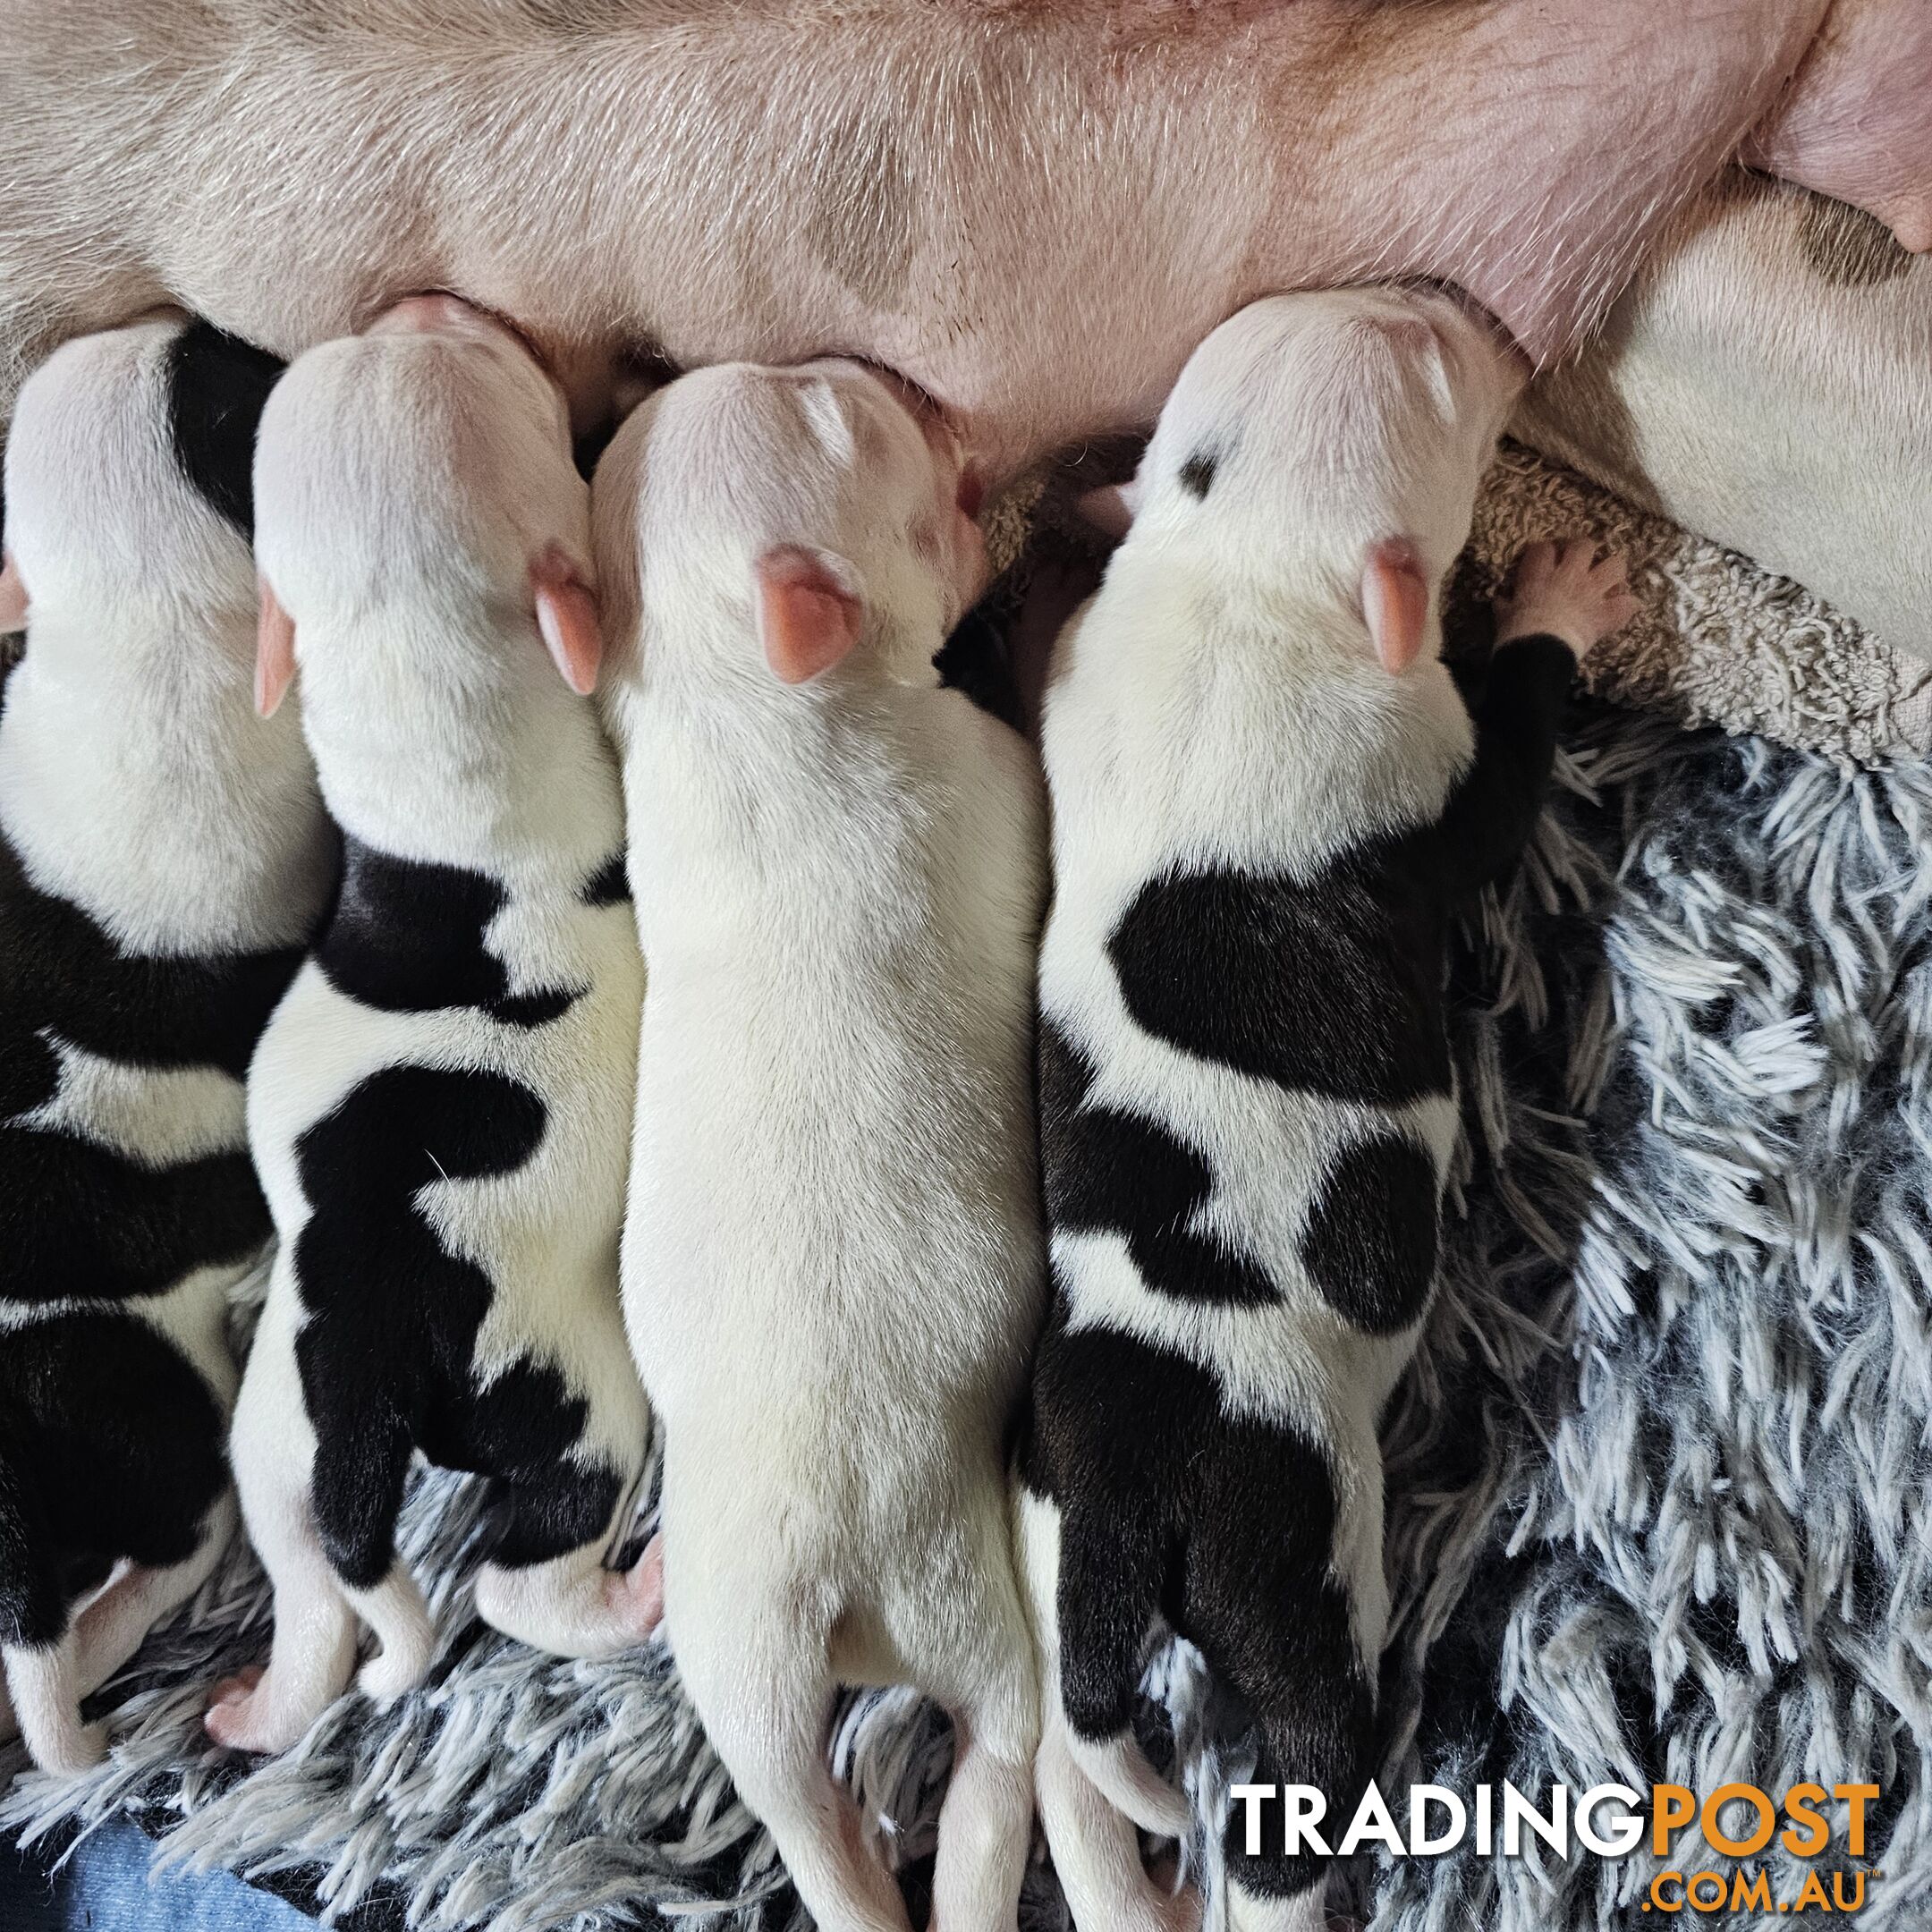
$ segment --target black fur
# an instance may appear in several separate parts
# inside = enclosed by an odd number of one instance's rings
[[[414,1201],[429,1183],[515,1173],[539,1146],[547,1123],[542,1099],[504,1074],[447,1072],[426,1066],[389,1066],[370,1076],[294,1143],[305,1196],[315,1205],[295,1243],[295,1274],[306,1318],[294,1348],[315,1436],[314,1515],[330,1561],[352,1589],[369,1589],[388,1572],[411,1448],[444,1467],[495,1476],[506,1487],[513,1559],[533,1563],[590,1541],[616,1508],[616,1476],[557,1467],[583,1428],[585,1411],[553,1368],[521,1361],[483,1390],[474,1375],[475,1338],[491,1303],[491,1280],[476,1262],[450,1254]]]
[[[1436,859],[1445,891],[1463,899],[1513,870],[1534,828],[1550,775],[1576,660],[1570,646],[1554,636],[1539,635],[1513,640],[1494,655],[1471,710],[1476,735],[1475,761],[1448,801],[1436,840]]]
[[[506,903],[507,895],[498,881],[468,869],[394,857],[344,834],[339,896],[313,955],[335,987],[361,1004],[385,1012],[419,1013],[456,1006],[473,1006],[503,1023],[523,1028],[541,1027],[565,1013],[584,988],[556,988],[512,995],[503,963],[483,943],[487,928]]]
[[[1201,450],[1193,453],[1183,462],[1178,472],[1178,479],[1183,487],[1199,501],[1207,498],[1217,471],[1219,458],[1213,451]]]
[[[285,367],[280,360],[203,321],[192,321],[177,335],[168,352],[168,412],[170,434],[178,467],[200,496],[245,537],[252,540],[252,463],[257,430],[268,394]]]
[[[505,1487],[510,1520],[502,1562],[537,1563],[593,1539],[615,1505],[617,1476],[559,1463],[580,1433],[587,1413],[555,1369],[524,1360],[481,1389],[473,1363],[476,1336],[493,1298],[485,1269],[448,1252],[414,1200],[432,1182],[513,1174],[534,1154],[547,1128],[546,1108],[530,1089],[501,1075],[398,1065],[371,1075],[296,1142],[303,1192],[314,1207],[296,1241],[296,1275],[306,1318],[296,1344],[308,1413],[318,1435],[312,1499],[324,1548],[344,1581],[358,1589],[377,1584],[391,1567],[395,1521],[412,1448],[440,1466],[494,1476]]]
[[[247,1154],[238,1148],[157,1168],[73,1133],[24,1126],[18,1118],[54,1098],[59,1081],[56,1040],[136,1068],[211,1067],[242,1077],[257,1037],[300,961],[295,948],[213,960],[146,958],[128,953],[81,908],[31,885],[15,848],[0,836],[0,1300],[29,1307],[66,1298],[112,1301],[161,1293],[199,1267],[242,1263],[269,1237],[270,1219]],[[59,1639],[76,1594],[120,1556],[155,1565],[182,1561],[192,1552],[208,1510],[226,1483],[223,1417],[199,1374],[170,1343],[134,1316],[105,1310],[40,1320],[0,1337],[0,1638],[39,1644]]]
[[[42,1029],[103,1057],[157,1069],[209,1065],[242,1079],[260,1032],[301,961],[299,947],[208,959],[141,957],[126,952],[81,908],[33,886],[14,848],[0,835],[0,1067],[13,1064],[22,1042]],[[0,1071],[0,1089],[14,1084]]]
[[[1158,1613],[1202,1650],[1219,1682],[1249,1705],[1260,1741],[1256,1782],[1320,1786],[1332,1820],[1351,1816],[1374,1764],[1374,1690],[1355,1660],[1347,1596],[1331,1579],[1335,1494],[1322,1451],[1290,1428],[1227,1412],[1213,1370],[1110,1329],[1070,1330],[1063,1284],[1037,1360],[1021,1479],[1059,1506],[1061,1666],[1068,1721],[1090,1740],[1116,1736],[1130,1721],[1146,1641]],[[1452,1091],[1442,994],[1447,925],[1474,890],[1513,864],[1535,821],[1574,663],[1566,645],[1536,638],[1497,652],[1474,708],[1476,758],[1439,821],[1345,852],[1310,881],[1212,869],[1150,879],[1109,936],[1108,953],[1132,1021],[1170,1046],[1246,1077],[1335,1099],[1391,1107]],[[1157,1123],[1089,1104],[1093,1069],[1044,1017],[1040,1030],[1041,1155],[1050,1230],[1119,1230],[1150,1289],[1259,1306],[1273,1295],[1266,1273],[1184,1235],[1184,1224],[1214,1185],[1209,1164]],[[1434,1275],[1437,1236],[1436,1167],[1419,1143],[1388,1130],[1338,1149],[1310,1206],[1300,1259],[1328,1302],[1361,1330],[1389,1335],[1419,1319]],[[1228,1829],[1230,1868],[1249,1890],[1287,1895],[1319,1882],[1322,1860],[1284,1856],[1282,1803],[1263,1808],[1261,1857],[1246,1855],[1244,1813]]]
[[[1321,1453],[1286,1428],[1225,1414],[1214,1377],[1183,1358],[1114,1331],[1068,1331],[1059,1298],[1034,1369],[1034,1427],[1026,1450],[1025,1481],[1061,1510],[1062,1553],[1058,1589],[1063,1703],[1073,1729],[1091,1740],[1113,1737],[1130,1723],[1148,1631],[1158,1612],[1199,1648],[1218,1681],[1248,1702],[1261,1734],[1257,1782],[1317,1784],[1346,1817],[1373,1769],[1373,1690],[1356,1664],[1346,1597],[1328,1575],[1336,1505]],[[1244,1825],[1237,1811],[1228,1846],[1250,1887],[1285,1894],[1303,1888],[1318,1875],[1317,1860],[1284,1858],[1280,1801],[1264,1809],[1264,1843],[1275,1849],[1258,1861],[1240,1854]]]
[[[72,1297],[106,1300],[158,1294],[199,1267],[242,1264],[266,1243],[272,1230],[267,1208],[246,1152],[218,1153],[157,1170],[75,1136],[26,1128],[0,1122],[0,1165],[11,1207],[0,1211],[0,1299],[26,1305]]]
[[[0,1299],[30,1303],[70,1297],[108,1299],[158,1293],[199,1267],[240,1263],[268,1239],[270,1220],[246,1152],[238,1148],[157,1168],[74,1134],[21,1125],[18,1118],[54,1098],[58,1084],[57,1040],[127,1065],[163,1069],[210,1066],[241,1079],[258,1034],[300,960],[294,948],[214,960],[144,958],[126,952],[83,910],[30,885],[16,851],[0,835]]]
[[[388,1572],[404,1479],[413,1450],[441,1466],[493,1477],[500,1538],[494,1560],[508,1567],[543,1562],[596,1539],[617,1505],[619,1472],[564,1459],[581,1435],[589,1411],[555,1368],[526,1359],[480,1385],[473,1352],[495,1291],[485,1267],[449,1252],[416,1204],[418,1191],[433,1182],[514,1174],[537,1152],[548,1125],[543,1099],[525,1084],[498,1072],[447,1071],[404,1063],[373,1073],[297,1140],[296,1157],[311,1214],[295,1241],[295,1277],[306,1318],[295,1345],[307,1407],[318,1440],[311,1487],[318,1530],[332,1563],[351,1588],[370,1588]],[[485,935],[508,898],[498,880],[462,869],[400,859],[344,835],[341,892],[313,955],[336,990],[369,1007],[405,1013],[470,1006],[510,1027],[535,1030],[567,1013],[580,988],[513,995]],[[629,897],[622,852],[597,869],[578,895],[588,905],[615,904]]]
[[[1148,882],[1123,917],[1108,945],[1126,1004],[1137,1024],[1168,1044],[1258,1079],[1337,1098],[1394,1106],[1449,1090],[1450,1072],[1440,999],[1444,910],[1420,842],[1412,835],[1345,852],[1309,883],[1219,870],[1173,875]]]
[[[153,1567],[178,1563],[194,1553],[208,1513],[227,1484],[223,1416],[198,1371],[169,1342],[136,1317],[102,1310],[58,1316],[9,1334],[0,1350],[0,1641],[49,1645],[63,1637],[73,1597],[121,1556]]]
[[[1311,1280],[1339,1313],[1365,1332],[1387,1335],[1402,1329],[1419,1318],[1435,1275],[1437,1245],[1435,1166],[1427,1150],[1412,1140],[1394,1134],[1379,1134],[1344,1148],[1325,1177],[1301,1239],[1301,1259]]]
[[[1088,1102],[1095,1070],[1056,1029],[1043,1021],[1039,1039],[1039,1127],[1049,1224],[1066,1232],[1123,1232],[1137,1270],[1149,1287],[1183,1300],[1247,1305],[1273,1301],[1276,1292],[1264,1272],[1214,1239],[1190,1231],[1189,1221],[1211,1191],[1213,1179],[1206,1160],[1150,1121]]]
[[[625,853],[621,850],[612,855],[587,883],[580,895],[583,903],[594,907],[629,903],[631,896],[628,881]]]

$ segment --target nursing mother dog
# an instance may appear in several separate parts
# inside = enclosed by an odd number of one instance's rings
[[[857,364],[829,360],[784,371],[730,365],[688,375],[641,407],[604,455],[592,493],[597,557],[614,652],[605,705],[623,755],[631,886],[648,976],[624,1271],[625,1318],[665,1436],[663,1498],[667,1632],[684,1682],[718,1751],[825,1932],[908,1932],[904,1902],[826,1765],[826,1728],[837,1684],[913,1683],[952,1715],[956,1761],[939,1820],[933,1922],[949,1932],[1013,1932],[1031,1820],[1036,1677],[1012,1555],[1004,1441],[1040,1317],[1044,1272],[1034,1168],[1030,1030],[1044,846],[1038,765],[1020,737],[938,683],[932,659],[985,574],[970,477],[949,436],[911,395]]]
[[[361,1622],[380,1641],[360,1682],[378,1700],[411,1688],[428,1665],[434,1639],[420,1588],[394,1548],[395,1523],[412,1454],[491,1478],[496,1539],[475,1581],[478,1612],[499,1630],[564,1656],[602,1656],[643,1640],[658,1617],[655,1558],[623,1574],[604,1567],[641,1469],[649,1419],[622,1333],[616,1269],[642,972],[623,890],[619,775],[590,702],[600,645],[587,572],[587,489],[572,468],[562,394],[509,330],[445,296],[405,301],[366,335],[324,345],[298,360],[268,402],[257,459],[258,555],[265,583],[258,674],[267,710],[300,670],[304,728],[343,846],[340,894],[250,1068],[248,1131],[281,1244],[236,1411],[232,1453],[248,1530],[275,1589],[271,1665],[220,1690],[206,1720],[218,1741],[260,1751],[288,1747],[350,1679]]]

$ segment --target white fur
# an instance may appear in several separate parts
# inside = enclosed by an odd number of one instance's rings
[[[473,1369],[483,1385],[518,1357],[555,1367],[589,1414],[574,1458],[597,1455],[635,1481],[648,1438],[648,1413],[623,1341],[616,1273],[643,970],[626,908],[585,905],[580,890],[623,836],[617,770],[590,705],[564,688],[538,639],[527,576],[530,560],[552,542],[584,557],[588,492],[571,467],[563,397],[518,345],[483,326],[347,339],[310,352],[270,399],[257,459],[258,551],[264,574],[293,620],[305,723],[329,810],[346,832],[393,856],[483,871],[506,886],[508,900],[484,936],[515,994],[538,987],[586,988],[560,1019],[520,1029],[469,1006],[394,1013],[360,1004],[309,962],[269,1025],[250,1073],[249,1131],[282,1245],[235,1418],[234,1457],[247,1527],[276,1585],[275,1650],[265,1679],[220,1692],[208,1725],[224,1741],[259,1750],[288,1746],[348,1680],[360,1616],[382,1645],[360,1681],[379,1700],[408,1690],[428,1665],[434,1636],[419,1589],[400,1562],[374,1590],[346,1592],[318,1542],[307,1494],[317,1439],[305,1414],[294,1344],[303,1317],[292,1250],[310,1214],[295,1157],[298,1139],[377,1071],[401,1064],[504,1073],[537,1093],[548,1114],[541,1142],[513,1174],[432,1183],[415,1201],[448,1252],[484,1267],[494,1297],[476,1338]],[[655,1619],[655,1564],[622,1576],[601,1568],[631,1499],[624,1496],[603,1542],[520,1572],[486,1563],[476,1586],[479,1611],[512,1635],[564,1654],[599,1654],[640,1640]]]
[[[667,1626],[682,1675],[713,1741],[826,1932],[905,1932],[897,1889],[859,1844],[859,1820],[826,1768],[823,1737],[834,1683],[912,1682],[951,1711],[960,1746],[941,1826],[934,1919],[953,1932],[1011,1932],[1027,1840],[1036,1717],[1033,1671],[1012,1555],[1001,1441],[1039,1314],[1043,1269],[1033,1170],[1030,1024],[1043,852],[1038,769],[1021,741],[936,682],[930,661],[977,569],[962,548],[922,563],[909,531],[951,511],[956,462],[928,449],[900,405],[850,365],[784,375],[733,367],[687,377],[640,410],[606,455],[594,490],[597,549],[622,651],[606,709],[623,753],[633,894],[653,990],[645,1018],[624,1272],[626,1321],[664,1426]],[[781,685],[761,655],[751,601],[755,559],[778,544],[816,545],[842,559],[866,597],[864,633],[849,659],[802,687]]]
[[[328,840],[295,709],[265,725],[250,705],[255,620],[254,575],[246,542],[186,483],[170,451],[164,366],[179,319],[159,319],[69,343],[26,386],[7,453],[8,542],[30,597],[27,655],[9,680],[0,728],[0,822],[36,886],[82,907],[126,950],[156,956],[210,956],[293,945],[308,931],[326,890]],[[198,1588],[225,1546],[234,1519],[225,1496],[208,1515],[193,1557],[165,1571],[122,1566],[50,1651],[5,1650],[13,1710],[37,1760],[47,1769],[77,1771],[100,1756],[106,1727],[80,1728],[77,1705],[131,1657],[149,1627]],[[217,1069],[126,1066],[50,1038],[62,1066],[56,1094],[19,1124],[81,1137],[157,1167],[242,1146],[242,1084]],[[186,1356],[225,1411],[237,1380],[225,1331],[230,1291],[252,1264],[195,1269],[155,1298],[106,1305],[148,1324]],[[91,1306],[68,1299],[0,1309],[0,1328],[12,1333]]]

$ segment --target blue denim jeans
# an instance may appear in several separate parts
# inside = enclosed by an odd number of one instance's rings
[[[315,1922],[282,1901],[225,1874],[175,1871],[149,1876],[154,1843],[132,1823],[123,1819],[95,1832],[59,1872],[50,1875],[46,1860],[0,1845],[0,1932],[315,1932]]]

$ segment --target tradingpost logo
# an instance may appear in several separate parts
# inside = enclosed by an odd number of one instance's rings
[[[1636,1911],[1647,1914],[1852,1914],[1861,1910],[1883,1873],[1841,1868],[1774,1877],[1757,1860],[1776,1841],[1792,1859],[1810,1861],[1836,1848],[1853,1860],[1865,1855],[1867,1807],[1881,1794],[1876,1784],[1805,1782],[1775,1794],[1747,1783],[1726,1783],[1702,1794],[1679,1784],[1655,1784],[1647,1793],[1616,1783],[1589,1787],[1572,1801],[1569,1786],[1553,1785],[1541,1803],[1510,1783],[1477,1785],[1468,1800],[1446,1787],[1419,1784],[1407,1792],[1406,1818],[1399,1821],[1377,1786],[1370,1784],[1339,1836],[1327,1818],[1326,1796],[1312,1785],[1236,1784],[1231,1792],[1250,1856],[1263,1852],[1264,1805],[1282,1800],[1285,1852],[1347,1856],[1377,1844],[1397,1858],[1442,1856],[1472,1842],[1479,1855],[1521,1858],[1532,1836],[1560,1859],[1569,1859],[1572,1839],[1583,1851],[1607,1859],[1629,1859],[1643,1844],[1660,1867],[1637,1901]]]

